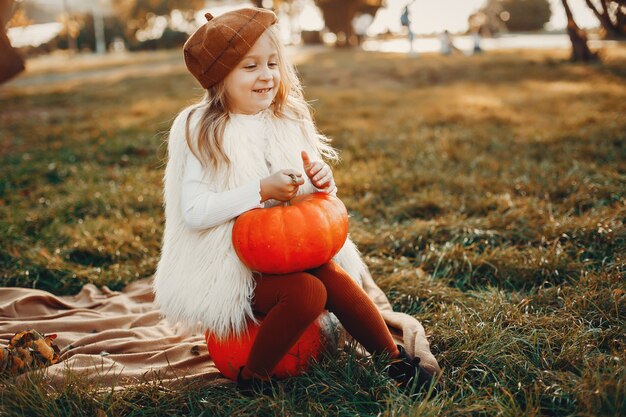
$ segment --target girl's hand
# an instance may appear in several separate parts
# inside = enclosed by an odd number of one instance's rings
[[[261,180],[261,202],[271,199],[282,201],[289,201],[295,197],[300,186],[305,183],[301,173],[292,169],[286,169],[278,171],[271,175]]]
[[[302,151],[301,155],[303,162],[303,166],[306,174],[310,179],[312,183],[316,188],[320,189],[329,194],[336,192],[336,187],[333,174],[330,166],[321,160],[311,161],[306,151]]]

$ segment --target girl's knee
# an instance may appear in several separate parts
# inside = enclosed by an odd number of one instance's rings
[[[356,283],[345,270],[334,261],[330,261],[325,264],[319,267],[310,270],[309,272],[316,277],[326,285],[335,285],[339,284],[344,285],[352,285]]]
[[[290,286],[292,294],[291,300],[297,308],[300,315],[309,318],[314,318],[323,312],[326,304],[327,296],[327,292],[323,283],[313,275],[306,273],[294,274],[290,282]]]
[[[319,274],[336,274],[341,273],[342,269],[337,263],[332,260],[318,267],[314,268],[310,270],[311,273],[317,276]]]
[[[310,273],[323,280],[323,279],[331,277],[333,278],[337,277],[344,278],[350,278],[350,275],[336,262],[331,260],[322,265],[309,271],[312,272]]]

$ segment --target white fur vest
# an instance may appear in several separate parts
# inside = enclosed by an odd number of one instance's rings
[[[241,334],[246,328],[246,320],[255,321],[251,306],[255,282],[251,271],[238,258],[233,248],[231,237],[234,219],[220,225],[200,231],[191,230],[184,223],[181,206],[181,187],[186,155],[190,151],[185,138],[186,122],[190,107],[178,115],[171,128],[168,141],[168,159],[164,177],[164,192],[165,226],[161,252],[154,280],[155,299],[162,312],[172,324],[179,322],[194,329],[207,329],[218,338]],[[258,115],[262,120],[263,131],[251,128],[238,117],[230,118],[224,133],[223,148],[231,163],[230,169],[223,172],[207,172],[214,192],[221,192],[238,187],[282,169],[292,168],[303,172],[300,151],[305,150],[311,155],[318,155],[313,144],[318,140],[313,124],[275,117],[268,109]],[[349,238],[334,259],[361,285],[366,268],[354,244]],[[189,133],[195,138],[201,109],[192,114]],[[300,187],[299,194],[317,191],[308,180]]]

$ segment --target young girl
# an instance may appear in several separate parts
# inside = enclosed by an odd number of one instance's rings
[[[331,262],[314,269],[286,275],[269,275],[251,271],[238,258],[232,246],[231,235],[235,218],[248,210],[273,206],[299,195],[319,191],[335,195],[337,191],[331,168],[322,158],[337,160],[337,154],[325,138],[316,131],[298,79],[293,69],[287,62],[274,25],[277,19],[272,11],[254,8],[245,8],[214,17],[207,13],[207,22],[190,37],[184,48],[185,61],[189,70],[207,92],[201,102],[182,111],[173,123],[168,144],[168,159],[164,182],[165,228],[161,256],[153,283],[157,302],[168,319],[193,325],[199,322],[218,338],[242,334],[249,320],[255,322],[259,316],[264,316],[246,365],[239,370],[237,386],[246,393],[268,381],[274,367],[307,328],[325,309],[335,314],[347,331],[371,354],[387,354],[393,358],[387,372],[402,387],[428,386],[438,368],[431,354],[429,368],[419,366],[419,358],[411,358],[401,345],[396,345],[378,309],[360,285],[367,269],[350,239]]]

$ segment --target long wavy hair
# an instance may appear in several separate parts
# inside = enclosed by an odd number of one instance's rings
[[[215,85],[207,89],[202,99],[194,105],[188,115],[186,122],[186,140],[189,147],[192,152],[205,168],[217,169],[221,167],[230,165],[230,161],[223,148],[223,136],[226,125],[229,120],[229,110],[228,99],[223,80]],[[313,126],[318,139],[317,144],[317,149],[324,158],[334,161],[338,160],[338,152],[329,144],[331,140],[318,132],[312,119],[310,105],[305,101],[300,81],[292,64],[287,61],[285,52],[279,38],[278,29],[273,25],[266,31],[277,50],[279,71],[281,78],[276,96],[270,107],[275,117],[291,119],[303,123],[309,123]],[[192,138],[190,132],[190,122],[192,115],[197,111],[202,112],[197,136]]]

